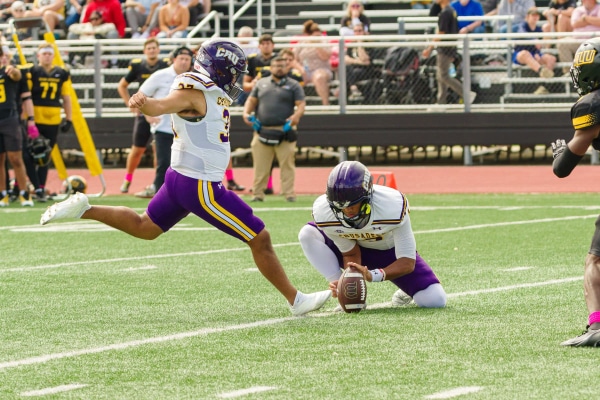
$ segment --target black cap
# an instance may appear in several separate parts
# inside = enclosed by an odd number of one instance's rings
[[[194,56],[194,54],[192,50],[187,47],[183,46],[178,48],[177,48],[173,51],[172,56],[172,58],[176,58],[177,56],[182,54],[184,55],[188,55],[193,58]]]

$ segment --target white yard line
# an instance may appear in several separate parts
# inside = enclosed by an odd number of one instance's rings
[[[456,397],[461,396],[467,394],[479,392],[484,388],[475,386],[473,387],[460,387],[440,392],[425,396],[425,399],[447,399]]]
[[[224,332],[249,329],[277,324],[297,319],[297,317],[286,317],[253,322],[244,324],[227,326],[219,328],[206,328],[194,331],[184,332],[174,334],[119,343],[98,347],[44,355],[25,359],[2,362],[0,364],[0,370],[44,363],[54,360],[125,349],[145,345],[172,341]],[[525,289],[534,287],[565,283],[582,280],[582,276],[554,280],[521,284],[495,288],[492,288],[449,294],[449,298],[500,292],[519,289]],[[333,312],[321,312],[323,313],[310,314],[306,317],[324,317],[337,314]],[[380,303],[378,304],[369,305],[369,309],[390,307],[390,303]]]
[[[277,389],[276,387],[262,386],[253,387],[220,394],[216,397],[223,398],[234,398],[244,396],[251,394],[263,392]]]
[[[63,385],[55,387],[47,388],[25,392],[22,392],[20,395],[24,397],[31,397],[44,396],[52,394],[60,393],[82,388],[88,386],[85,384],[70,384],[68,385]]]
[[[188,252],[184,253],[159,254],[140,256],[114,258],[110,259],[91,260],[75,262],[69,262],[36,266],[0,269],[0,273],[21,272],[68,267],[79,265],[89,265],[127,261],[136,261],[177,257],[182,257],[223,253],[228,253],[234,251],[249,251],[248,247],[241,248],[219,249],[213,250]],[[429,234],[478,229],[529,224],[593,218],[598,218],[597,214],[592,215],[576,216],[572,216],[556,218],[547,218],[531,220],[516,221],[485,224],[481,224],[458,227],[416,231],[415,234]],[[299,242],[292,242],[290,243],[275,244],[274,247],[298,246]]]

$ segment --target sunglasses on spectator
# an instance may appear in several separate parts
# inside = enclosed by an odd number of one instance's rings
[[[352,4],[351,7],[354,8],[360,8],[361,6],[361,4]]]
[[[25,9],[14,9],[13,12],[25,12]]]
[[[98,17],[92,17],[94,18],[90,18],[89,21],[96,21],[101,19]]]

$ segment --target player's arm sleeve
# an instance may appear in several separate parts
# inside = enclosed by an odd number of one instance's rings
[[[397,226],[397,228],[393,230],[393,236],[394,240],[395,252],[397,258],[405,258],[416,259],[416,241],[412,230],[409,213],[404,216],[402,223]]]

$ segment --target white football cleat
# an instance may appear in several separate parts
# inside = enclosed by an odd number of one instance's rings
[[[301,316],[305,314],[318,309],[322,307],[327,300],[331,297],[331,293],[330,289],[325,291],[317,292],[309,294],[305,294],[298,291],[295,301],[293,306],[289,305],[292,315],[297,316]]]
[[[413,298],[408,295],[400,289],[398,289],[393,295],[391,300],[392,306],[395,306],[402,307],[410,305],[414,303]]]
[[[83,214],[83,213],[91,208],[86,195],[80,192],[77,192],[61,202],[56,203],[49,207],[47,209],[42,215],[39,224],[44,225],[52,221],[55,221],[61,219],[79,219]]]

